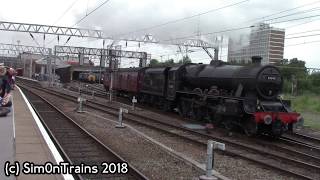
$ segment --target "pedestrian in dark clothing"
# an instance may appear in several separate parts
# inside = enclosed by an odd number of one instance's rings
[[[11,68],[7,69],[7,71],[8,81],[12,90],[14,90],[15,84],[15,70],[12,68]]]
[[[0,90],[1,106],[11,106],[12,104],[10,100],[11,94],[10,95],[11,88],[7,72],[5,67],[4,66],[0,66]]]

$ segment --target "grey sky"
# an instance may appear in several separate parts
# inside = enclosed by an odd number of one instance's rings
[[[106,34],[111,36],[129,32],[200,13],[242,1],[240,0],[137,0],[133,1],[125,0],[109,0],[111,1],[89,16],[77,26],[98,29],[102,29]],[[121,36],[126,37],[140,36],[148,33],[162,40],[200,33],[200,34],[238,27],[249,26],[258,21],[244,22],[259,17],[265,16],[308,3],[315,2],[315,0],[306,0],[302,1],[294,0],[250,0],[250,1],[234,6],[226,8],[200,16],[157,28]],[[1,0],[0,13],[0,19],[7,21],[46,24],[53,24],[74,1],[74,6],[64,15],[56,25],[67,26],[71,26],[89,12],[105,0],[31,0],[25,1],[13,0],[7,1]],[[309,43],[302,45],[289,46],[285,47],[285,58],[289,58],[297,57],[307,62],[307,66],[314,67],[320,67],[318,50],[320,43]],[[318,29],[320,23],[320,17],[316,17],[297,21],[274,24],[275,27],[286,28],[286,34],[311,30]],[[127,49],[143,51],[146,50],[150,51],[154,57],[159,59],[160,54],[164,60],[169,57],[165,54],[174,54],[178,48],[165,46],[143,45],[139,48],[136,43],[129,43],[130,48]],[[0,32],[1,43],[15,43],[18,39],[23,44],[36,45],[27,33],[18,33]],[[73,38],[68,45],[77,45],[99,47],[103,46],[101,40],[90,40],[78,38]],[[286,45],[291,45],[320,40],[320,35],[311,37],[290,39],[286,40]],[[274,22],[319,14],[320,9],[307,13],[298,14],[271,21]],[[197,61],[209,62],[208,57],[202,52],[190,53],[191,58]],[[319,7],[320,8],[320,1],[318,3],[278,15],[279,16]],[[235,36],[244,31],[232,31],[232,32],[218,34],[216,35]],[[52,46],[57,43],[55,39],[52,44],[47,44],[54,36],[47,36],[46,41],[46,46]],[[43,35],[34,35],[41,46],[43,44]],[[313,20],[318,20],[303,25],[293,26]],[[180,55],[171,55],[169,58],[181,58]],[[213,36],[202,37],[213,41]],[[67,37],[61,38],[60,44],[64,42]],[[308,35],[306,34],[297,34],[291,36]],[[314,34],[320,32],[311,32],[308,34]],[[222,59],[226,52],[222,52]],[[295,27],[287,28],[291,26]]]

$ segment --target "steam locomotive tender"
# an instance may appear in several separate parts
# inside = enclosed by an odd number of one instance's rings
[[[283,80],[279,70],[275,66],[269,65],[261,65],[261,57],[251,57],[254,63],[249,66],[230,65],[221,61],[213,61],[209,64],[195,64],[191,63],[175,67],[151,68],[131,68],[121,69],[114,73],[114,80],[113,90],[116,90],[121,95],[138,97],[139,102],[156,106],[165,110],[169,111],[177,109],[181,116],[199,120],[205,120],[219,125],[223,125],[228,129],[235,127],[242,127],[247,135],[257,134],[267,134],[273,136],[281,136],[282,133],[288,130],[292,130],[293,124],[303,119],[299,113],[292,112],[286,102],[282,101],[279,97],[283,84]],[[109,91],[110,83],[110,72],[105,72],[104,83],[105,88]]]

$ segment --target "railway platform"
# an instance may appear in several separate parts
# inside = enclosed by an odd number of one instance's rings
[[[0,167],[1,165],[0,176],[0,180],[32,180],[60,180],[65,178],[61,175],[38,175],[25,174],[21,171],[24,162],[30,162],[43,165],[47,162],[51,162],[54,164],[62,160],[60,155],[45,130],[29,103],[18,87],[11,93],[13,94],[12,99],[13,105],[10,113],[4,117],[0,117]],[[12,166],[15,162],[19,162],[20,166],[20,174],[17,176],[12,175],[8,177],[5,173],[5,165],[8,160]]]

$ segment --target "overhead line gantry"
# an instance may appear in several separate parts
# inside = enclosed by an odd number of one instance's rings
[[[41,54],[42,55],[49,55],[51,50],[50,48],[46,48],[34,46],[21,45],[11,44],[0,43],[0,50],[7,50],[8,52],[8,54],[14,54],[19,55],[21,53]]]
[[[105,36],[102,30],[98,30],[79,28],[67,27],[57,26],[38,24],[34,24],[14,22],[4,21],[0,21],[0,30],[5,31],[22,32],[35,33],[55,35],[68,36],[72,36],[86,38],[108,39],[118,41],[130,41],[147,43],[164,44],[169,45],[186,46],[193,47],[216,48],[216,45],[211,44],[202,40],[196,39],[181,40],[163,41],[157,40],[150,35],[146,35],[142,37],[138,38],[118,38]]]

